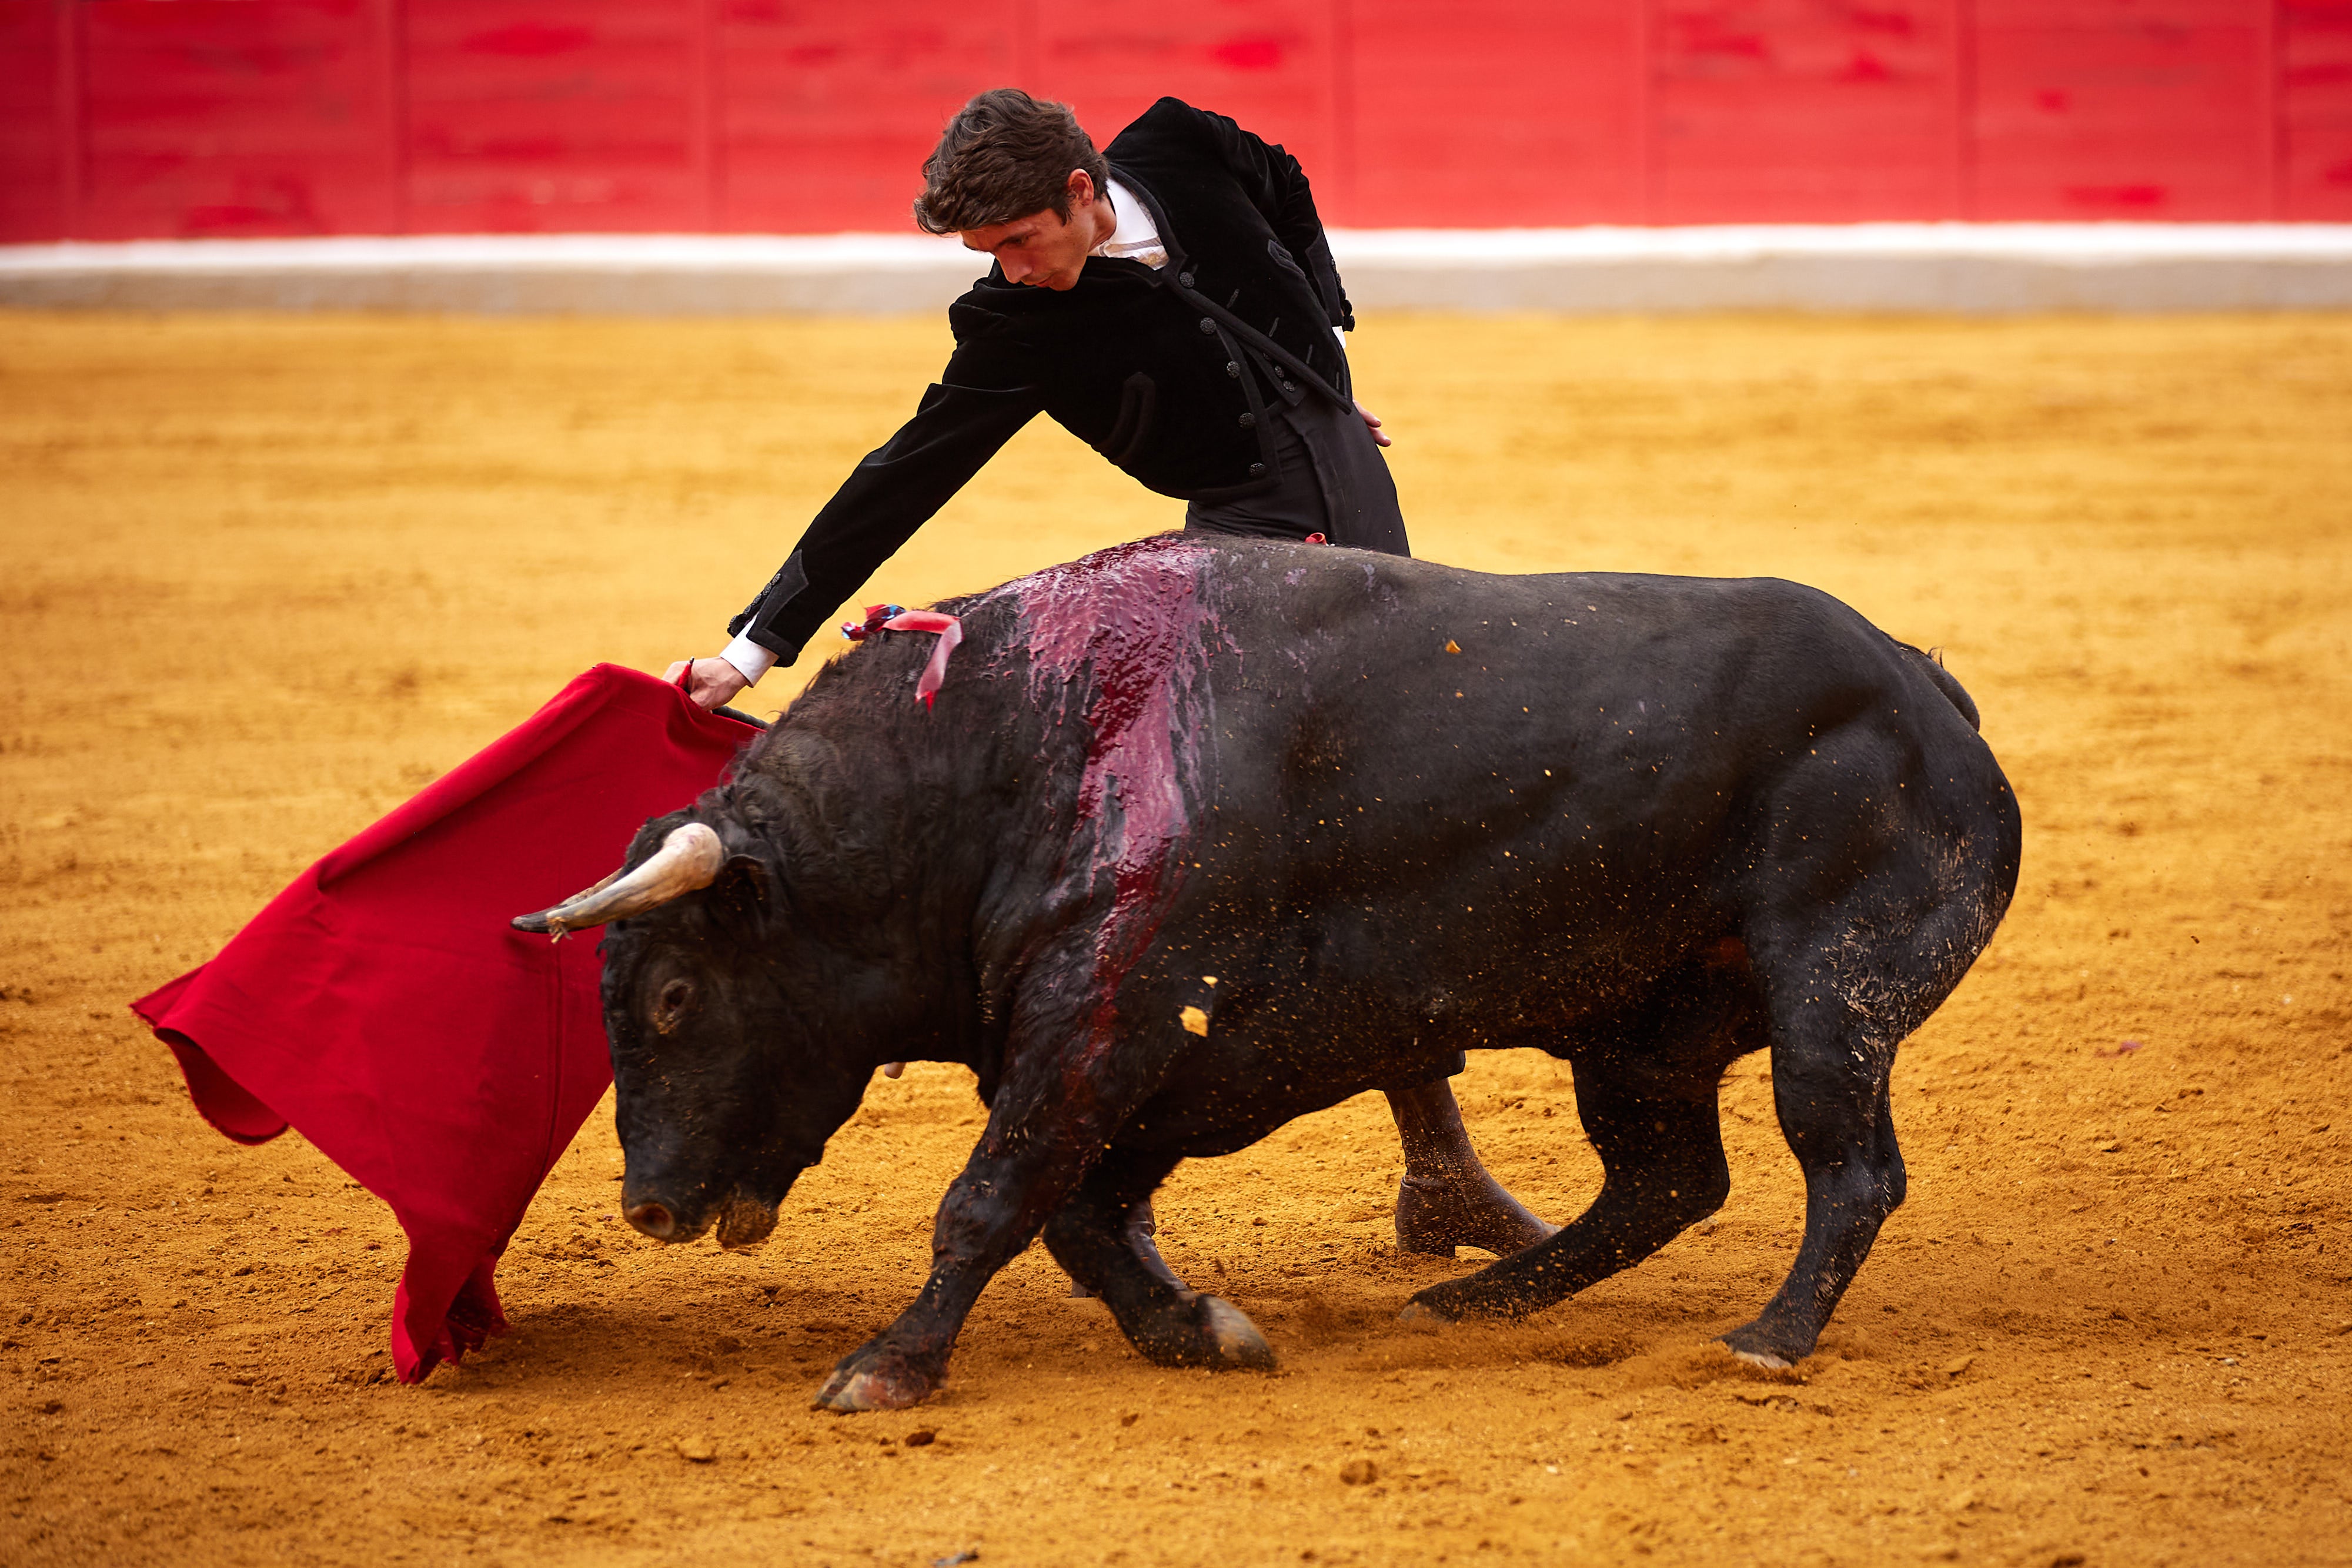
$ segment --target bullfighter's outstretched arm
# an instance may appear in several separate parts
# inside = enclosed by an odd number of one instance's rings
[[[728,629],[736,641],[723,655],[752,679],[774,663],[790,663],[835,607],[851,595],[1042,409],[1042,397],[1030,389],[991,390],[958,383],[952,361],[945,380],[928,388],[914,416],[883,444],[865,457],[810,525],[782,566]]]

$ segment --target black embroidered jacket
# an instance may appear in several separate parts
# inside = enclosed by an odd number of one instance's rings
[[[1295,158],[1222,117],[1163,97],[1104,150],[1113,175],[1150,207],[1170,262],[1160,271],[1125,258],[1088,257],[1076,286],[1064,292],[1007,283],[996,267],[950,309],[957,346],[940,382],[927,389],[913,418],[856,466],[759,597],[728,627],[790,662],[832,609],[853,592],[1034,415],[1044,411],[1150,489],[1181,499],[1218,502],[1273,486],[1280,479],[1265,415],[1269,400],[1326,396],[1349,407],[1347,364],[1332,329],[1354,324],[1304,172]]]

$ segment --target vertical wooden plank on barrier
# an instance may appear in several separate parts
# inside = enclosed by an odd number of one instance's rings
[[[1641,97],[1630,66],[1648,0],[1471,0],[1444,8],[1422,0],[1349,0],[1353,179],[1344,221],[1370,227],[1518,227],[1640,221]],[[1310,162],[1308,172],[1321,183],[1323,170]]]
[[[1657,224],[1657,97],[1655,89],[1655,54],[1659,0],[1626,0],[1632,11],[1632,47],[1626,57],[1633,111],[1633,221],[1643,225]]]
[[[1819,6],[1795,0],[1675,0],[1661,7],[1653,42],[1654,214],[1665,222],[1847,222],[1912,217],[1948,211],[1951,179],[1950,0],[1874,0],[1870,5]]]
[[[2294,221],[2352,221],[2352,0],[2285,0],[2280,8],[2278,78],[2281,215]]]
[[[1048,95],[1070,103],[1098,142],[1105,142],[1164,94],[1225,115],[1269,141],[1282,144],[1300,159],[1312,179],[1331,170],[1331,11],[1328,0],[1250,0],[1245,5],[1118,5],[1099,0],[1039,0],[1037,7],[1041,79]]]
[[[717,117],[722,228],[801,233],[853,230],[908,232],[909,204],[920,187],[919,169],[948,117],[975,92],[1006,84],[1009,74],[1033,91],[1048,86],[1015,66],[1024,0],[895,0],[890,6],[733,4],[716,13],[715,47],[722,61]]]
[[[374,0],[372,8],[375,37],[378,119],[386,233],[408,233],[405,152],[407,59],[402,0]]]
[[[2257,16],[2272,0],[1977,0],[1979,217],[2001,219],[2241,220],[2263,215],[2263,204],[2258,124],[2262,61]]]
[[[65,0],[0,0],[0,244],[63,239],[68,207],[66,151],[73,121],[63,37],[68,20]]]
[[[218,238],[378,232],[387,225],[379,98],[378,26],[372,0],[119,0],[70,5],[79,89],[76,228],[87,238],[158,237]]]
[[[717,75],[719,66],[714,40],[715,21],[711,12],[719,0],[687,0],[689,35],[686,82],[688,108],[688,162],[692,179],[691,203],[695,228],[708,233],[718,228],[719,207],[716,118],[719,91]]]
[[[53,0],[58,18],[56,96],[60,238],[84,238],[87,183],[86,121],[86,22],[82,0]]]
[[[2279,120],[2279,12],[2281,0],[2256,0],[2255,99],[2252,131],[2257,141],[2259,216],[2265,220],[2277,220],[2281,212],[2279,174],[2281,130]]]
[[[404,0],[408,61],[405,162],[412,226],[433,232],[672,232],[698,226],[702,183],[693,159],[693,18],[698,0]]]
[[[1015,0],[1013,14],[1013,63],[1014,84],[1034,94],[1039,90],[1040,65],[1038,47],[1038,0]]]
[[[2278,20],[2280,68],[2277,79],[2281,216],[2293,221],[2352,222],[2352,0],[2284,0]]]
[[[1328,224],[1331,214],[1352,212],[1356,193],[1356,139],[1353,16],[1352,0],[1331,0],[1329,55],[1331,72],[1328,139],[1331,153],[1330,192],[1327,194],[1310,169],[1309,179],[1317,184],[1318,206]]]
[[[1972,0],[1950,0],[1945,22],[1949,37],[1947,98],[1949,119],[1949,193],[1945,216],[1963,222],[1975,217],[1974,167],[1975,115],[1974,26]]]

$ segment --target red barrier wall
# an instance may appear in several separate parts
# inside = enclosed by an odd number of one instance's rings
[[[973,90],[1007,81],[1068,100],[1102,139],[1163,91],[1222,110],[1302,155],[1332,223],[1364,227],[1889,219],[2352,219],[2352,0],[1200,0],[1154,6],[1129,0],[0,0],[0,237],[16,240],[359,233],[903,230],[919,164],[945,115]]]

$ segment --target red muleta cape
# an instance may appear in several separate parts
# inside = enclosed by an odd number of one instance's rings
[[[715,782],[756,727],[697,707],[678,688],[636,672],[602,664],[576,679],[524,724],[320,861],[271,903],[213,959],[131,1005],[176,1056],[197,1109],[219,1132],[242,1144],[264,1143],[290,1125],[395,1211],[410,1251],[394,1299],[391,1344],[399,1377],[410,1383],[507,1328],[493,1282],[496,1263],[538,1187],[611,1082],[594,940],[551,941],[510,929],[510,916],[551,904],[612,872],[646,819],[685,805]]]

